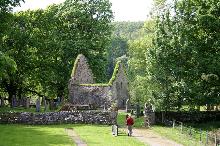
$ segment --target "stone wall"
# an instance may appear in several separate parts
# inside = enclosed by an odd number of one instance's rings
[[[76,58],[72,72],[71,78],[70,81],[71,84],[91,84],[95,81],[93,81],[93,77],[92,70],[90,69],[86,59],[84,55],[81,54]]]
[[[112,87],[112,96],[113,100],[115,100],[117,104],[117,106],[121,109],[125,109],[126,105],[127,98],[128,99],[129,99],[128,82],[127,77],[124,70],[123,66],[120,62],[119,66],[115,79],[113,82]]]
[[[69,90],[70,101],[72,104],[81,105],[90,105],[95,108],[99,108],[103,107],[105,103],[109,106],[108,107],[110,106],[111,98],[109,92],[111,92],[111,87],[109,86],[95,86],[83,85],[85,86],[79,85],[72,85],[70,89]]]
[[[101,108],[104,106],[108,109],[112,104],[116,104],[118,108],[123,109],[125,109],[126,105],[126,102],[129,98],[128,83],[125,72],[123,66],[120,62],[117,62],[112,77],[109,82],[110,83],[102,84],[94,84],[93,77],[91,69],[90,69],[85,57],[81,53],[77,58],[74,65],[72,74],[71,79],[70,79],[68,88],[69,90],[69,100],[72,104],[81,105],[91,105],[97,108]]]
[[[113,114],[111,112],[105,111],[75,111],[71,112],[65,111],[60,111],[62,112],[58,112],[38,113],[30,113],[26,112],[18,113],[19,112],[14,113],[10,112],[4,113],[0,113],[0,124],[30,124],[43,125],[56,124],[75,123],[95,124],[103,124],[108,125],[112,124],[117,120],[113,118],[115,117],[110,116]]]

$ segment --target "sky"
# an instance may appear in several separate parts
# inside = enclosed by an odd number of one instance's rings
[[[114,20],[117,21],[143,21],[147,20],[149,13],[152,7],[153,0],[110,0],[110,1],[112,4],[112,10],[114,13]],[[13,10],[16,11],[18,11],[30,9],[46,8],[49,5],[54,3],[56,4],[64,2],[66,0],[25,0],[25,3],[21,3],[21,7],[17,7]]]

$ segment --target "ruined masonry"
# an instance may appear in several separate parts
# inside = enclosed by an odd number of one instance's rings
[[[120,110],[125,108],[127,99],[129,99],[128,87],[128,83],[124,69],[122,63],[118,62],[117,63],[114,70],[112,77],[109,82],[110,83],[104,84],[95,84],[94,81],[92,70],[90,69],[86,59],[84,55],[80,54],[76,59],[74,65],[71,77],[68,88],[69,88],[69,100],[72,104],[77,105],[88,105],[93,108],[105,108],[103,107],[108,108],[113,105],[117,106]]]

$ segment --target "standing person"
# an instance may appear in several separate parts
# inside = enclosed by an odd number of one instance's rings
[[[132,126],[134,123],[134,121],[132,117],[131,116],[127,116],[129,117],[126,119],[126,122],[128,130],[128,136],[132,136]]]

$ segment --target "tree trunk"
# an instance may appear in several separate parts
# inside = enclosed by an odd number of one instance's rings
[[[12,108],[12,99],[13,95],[16,95],[17,90],[17,86],[15,84],[17,83],[15,83],[12,81],[11,80],[8,84],[7,81],[3,81],[3,83],[6,88],[6,90],[8,94],[8,98],[9,106],[10,104]]]
[[[57,97],[59,97],[59,105],[61,103],[62,104],[64,100],[64,92],[65,88],[64,87],[60,87],[58,90]]]
[[[11,107],[13,106],[13,102],[12,102],[14,94],[15,96],[16,94],[16,89],[15,91],[14,90],[8,91],[8,96],[9,94],[8,101]]]

